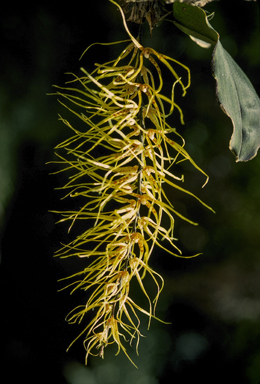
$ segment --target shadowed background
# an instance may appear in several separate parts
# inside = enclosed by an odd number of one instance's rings
[[[184,99],[177,100],[184,112],[185,126],[173,122],[186,141],[187,149],[198,164],[210,177],[209,183],[201,190],[205,179],[197,172],[184,164],[185,185],[215,210],[216,214],[211,213],[190,198],[174,191],[172,198],[177,209],[201,225],[196,228],[177,219],[175,233],[179,246],[185,255],[204,252],[196,258],[187,260],[174,258],[157,249],[151,259],[151,266],[165,277],[165,288],[159,301],[157,315],[172,325],[167,325],[154,321],[149,331],[145,329],[146,319],[142,319],[142,332],[147,337],[141,339],[139,357],[129,352],[139,369],[135,369],[122,353],[116,357],[113,347],[105,352],[105,360],[90,358],[88,367],[84,367],[84,350],[80,340],[66,354],[65,349],[82,328],[66,325],[64,318],[68,311],[85,300],[82,292],[70,296],[68,291],[56,292],[60,287],[56,280],[84,267],[78,260],[59,261],[52,256],[62,240],[67,241],[67,225],[54,225],[58,218],[47,211],[71,208],[71,201],[61,200],[62,194],[53,188],[64,185],[66,175],[48,175],[57,168],[44,163],[54,159],[53,147],[69,136],[70,132],[56,117],[64,112],[54,96],[45,96],[53,91],[52,84],[63,85],[67,78],[65,72],[78,72],[81,65],[91,71],[95,62],[106,62],[113,59],[123,47],[94,47],[79,63],[79,57],[88,45],[94,42],[109,42],[126,38],[120,15],[113,5],[107,2],[88,1],[81,9],[34,3],[27,11],[22,5],[8,6],[0,18],[1,37],[0,74],[0,219],[1,253],[1,348],[3,352],[1,376],[10,383],[23,380],[29,383],[81,384],[118,383],[155,384],[168,382],[187,383],[196,379],[202,384],[228,381],[255,384],[260,383],[260,215],[260,155],[247,163],[237,163],[228,148],[232,127],[230,120],[219,108],[215,94],[215,82],[211,74],[210,60],[212,51],[200,48],[171,24],[166,22],[155,28],[151,39],[147,30],[144,38],[147,45],[180,61],[191,68],[192,85]],[[210,3],[205,9],[216,12],[211,24],[221,35],[221,42],[249,77],[259,96],[260,92],[260,59],[259,8],[257,3],[239,1],[227,2]]]

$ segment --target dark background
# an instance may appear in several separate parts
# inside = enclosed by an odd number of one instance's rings
[[[145,330],[145,318],[139,358],[131,354],[139,369],[134,368],[122,353],[117,357],[108,349],[105,359],[91,358],[88,367],[84,367],[84,350],[80,340],[66,353],[67,347],[80,330],[78,326],[68,326],[63,319],[68,311],[81,302],[78,294],[70,296],[68,291],[56,292],[59,288],[58,279],[70,273],[70,268],[82,268],[77,262],[61,261],[53,258],[54,253],[67,238],[65,225],[54,225],[58,218],[47,210],[67,209],[71,202],[60,200],[61,194],[53,189],[63,184],[65,175],[49,175],[56,167],[45,163],[54,159],[53,147],[71,134],[56,118],[63,111],[55,96],[45,96],[53,91],[52,84],[63,85],[67,78],[64,72],[78,72],[80,65],[91,71],[95,62],[106,62],[114,58],[117,52],[115,47],[96,47],[79,63],[79,57],[87,46],[94,42],[109,42],[127,38],[118,11],[107,1],[88,1],[78,7],[73,4],[58,6],[37,2],[26,8],[21,3],[6,5],[5,12],[1,12],[0,95],[0,158],[1,318],[1,381],[35,383],[75,384],[118,383],[155,384],[168,382],[185,383],[197,381],[201,383],[230,382],[259,384],[260,380],[260,169],[260,155],[247,163],[236,163],[228,147],[232,131],[231,121],[220,111],[215,94],[215,82],[211,74],[210,62],[212,49],[205,50],[197,46],[171,24],[166,22],[154,30],[152,40],[146,32],[147,45],[179,60],[191,68],[192,84],[186,97],[179,101],[183,109],[186,125],[178,128],[185,138],[188,150],[195,160],[210,176],[209,184],[201,190],[204,179],[194,170],[185,170],[186,186],[213,208],[217,214],[211,213],[186,196],[176,196],[176,206],[201,226],[195,227],[178,221],[175,234],[183,254],[204,253],[194,259],[182,260],[155,251],[150,264],[165,277],[165,287],[158,306],[158,316],[173,324],[167,325],[153,321],[150,331]],[[257,3],[238,1],[212,2],[205,8],[216,13],[211,23],[220,34],[222,43],[249,77],[260,95],[260,56],[259,7]]]

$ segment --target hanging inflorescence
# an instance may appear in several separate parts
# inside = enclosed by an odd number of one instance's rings
[[[176,216],[189,221],[174,209],[172,202],[166,194],[164,185],[175,188],[191,195],[200,201],[196,196],[179,186],[184,177],[174,175],[170,169],[178,162],[187,160],[208,178],[203,171],[195,164],[184,148],[184,139],[167,123],[166,118],[176,110],[183,124],[183,116],[181,108],[174,102],[174,86],[181,86],[184,96],[190,84],[190,73],[187,67],[173,59],[157,52],[151,48],[145,48],[130,33],[125,25],[131,40],[116,60],[103,64],[96,64],[92,74],[82,68],[82,77],[74,76],[69,86],[59,89],[57,94],[70,103],[71,107],[64,105],[84,123],[82,131],[76,130],[66,119],[60,118],[75,133],[72,137],[56,147],[59,163],[64,165],[63,171],[70,171],[69,182],[62,188],[68,191],[68,196],[84,198],[84,205],[76,211],[62,212],[62,221],[71,221],[70,230],[76,221],[87,227],[76,239],[59,250],[56,255],[63,258],[73,256],[86,259],[87,265],[82,271],[69,277],[73,281],[69,285],[73,293],[77,288],[90,292],[86,303],[75,308],[67,317],[69,323],[82,322],[85,315],[91,313],[92,319],[79,336],[85,335],[86,361],[89,354],[103,356],[105,347],[114,343],[129,357],[123,344],[135,340],[137,350],[140,336],[138,311],[148,316],[148,327],[154,315],[159,295],[163,287],[163,278],[149,266],[149,259],[153,250],[156,245],[176,256],[181,256],[181,252],[177,247],[173,239],[174,221]],[[130,286],[133,279],[137,281],[148,304],[145,310],[129,296]],[[171,95],[167,97],[162,94],[163,85],[162,66],[169,72],[173,78]],[[147,274],[155,282],[156,296],[151,299],[144,285],[144,279]],[[187,75],[186,83],[179,76],[174,68],[179,66]]]

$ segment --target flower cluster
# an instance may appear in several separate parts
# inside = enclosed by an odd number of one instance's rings
[[[79,336],[85,334],[86,361],[89,354],[104,357],[104,348],[113,343],[117,344],[118,352],[122,349],[129,358],[123,342],[135,340],[137,350],[140,336],[138,312],[148,315],[149,323],[155,315],[155,310],[159,295],[163,287],[163,278],[149,266],[149,259],[153,250],[156,245],[176,256],[180,257],[181,253],[174,242],[173,233],[175,216],[188,220],[175,210],[173,205],[163,188],[164,184],[189,194],[200,200],[191,193],[179,186],[184,177],[174,175],[169,169],[179,161],[187,160],[208,178],[205,173],[196,165],[184,148],[184,139],[165,121],[176,109],[183,123],[182,109],[174,102],[174,90],[177,85],[181,87],[184,95],[190,84],[190,76],[189,69],[177,61],[150,48],[145,48],[130,33],[125,25],[131,40],[116,60],[103,64],[98,64],[91,74],[82,68],[82,77],[74,76],[69,86],[59,88],[57,94],[75,107],[70,107],[61,102],[84,123],[83,131],[76,130],[66,119],[60,118],[75,134],[57,147],[58,162],[66,166],[62,169],[71,173],[68,183],[62,188],[69,191],[68,196],[81,198],[84,202],[83,206],[76,211],[63,212],[61,221],[71,221],[70,229],[76,222],[86,223],[86,230],[73,241],[60,249],[57,255],[62,258],[74,256],[87,259],[87,265],[84,270],[72,276],[73,282],[69,284],[73,292],[78,288],[90,293],[86,304],[76,307],[67,317],[69,323],[82,322],[85,315],[91,312],[94,316]],[[136,279],[148,305],[145,310],[129,296],[132,279]],[[169,97],[162,94],[163,84],[162,65],[169,71],[173,78],[172,92]],[[144,285],[144,278],[148,275],[154,281],[157,293],[152,300]],[[186,85],[179,76],[173,66],[180,66],[187,74]]]

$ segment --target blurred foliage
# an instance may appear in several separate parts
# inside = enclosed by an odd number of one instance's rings
[[[82,65],[91,70],[95,62],[107,61],[115,56],[117,47],[98,47],[80,63],[78,59],[86,47],[94,41],[106,42],[124,39],[125,35],[120,15],[112,5],[105,1],[98,7],[96,1],[89,0],[82,10],[38,2],[32,4],[28,11],[21,3],[14,7],[8,4],[1,14],[0,133],[0,178],[1,278],[2,338],[1,345],[4,351],[2,376],[12,383],[25,377],[28,383],[116,383],[122,380],[126,383],[155,384],[167,382],[186,383],[197,378],[202,383],[226,381],[255,384],[260,382],[260,261],[259,238],[260,225],[258,213],[260,206],[260,155],[246,163],[236,163],[228,148],[232,127],[230,120],[219,108],[215,95],[215,82],[210,69],[211,51],[200,48],[170,23],[164,22],[154,30],[152,40],[147,27],[145,33],[146,44],[181,61],[191,68],[192,85],[182,103],[185,121],[185,127],[176,126],[185,138],[188,151],[210,177],[209,183],[202,189],[203,180],[191,169],[185,169],[187,187],[216,210],[216,214],[207,211],[189,198],[175,192],[176,207],[200,224],[198,228],[178,221],[175,232],[185,254],[203,251],[203,255],[191,260],[176,259],[159,251],[155,252],[150,264],[165,277],[166,285],[160,300],[157,314],[173,324],[169,326],[153,322],[150,331],[142,330],[146,337],[141,340],[137,371],[123,356],[114,357],[113,350],[104,360],[90,361],[89,367],[83,367],[83,348],[80,342],[66,355],[65,349],[75,335],[75,328],[65,324],[64,317],[74,305],[74,297],[67,297],[67,292],[57,294],[58,286],[56,280],[75,268],[74,262],[61,263],[52,256],[62,237],[67,240],[66,227],[54,224],[57,218],[48,213],[48,209],[66,209],[66,201],[59,202],[60,194],[53,189],[64,183],[56,177],[47,175],[52,169],[44,164],[53,158],[53,146],[69,135],[57,118],[57,113],[61,111],[56,99],[46,95],[54,84],[62,85],[66,80],[65,72],[77,72]],[[260,96],[260,76],[259,11],[258,4],[240,1],[232,2],[213,2],[204,7],[210,12],[216,12],[211,24],[221,35],[223,45],[245,72]],[[131,31],[137,31],[137,26],[131,24]]]

